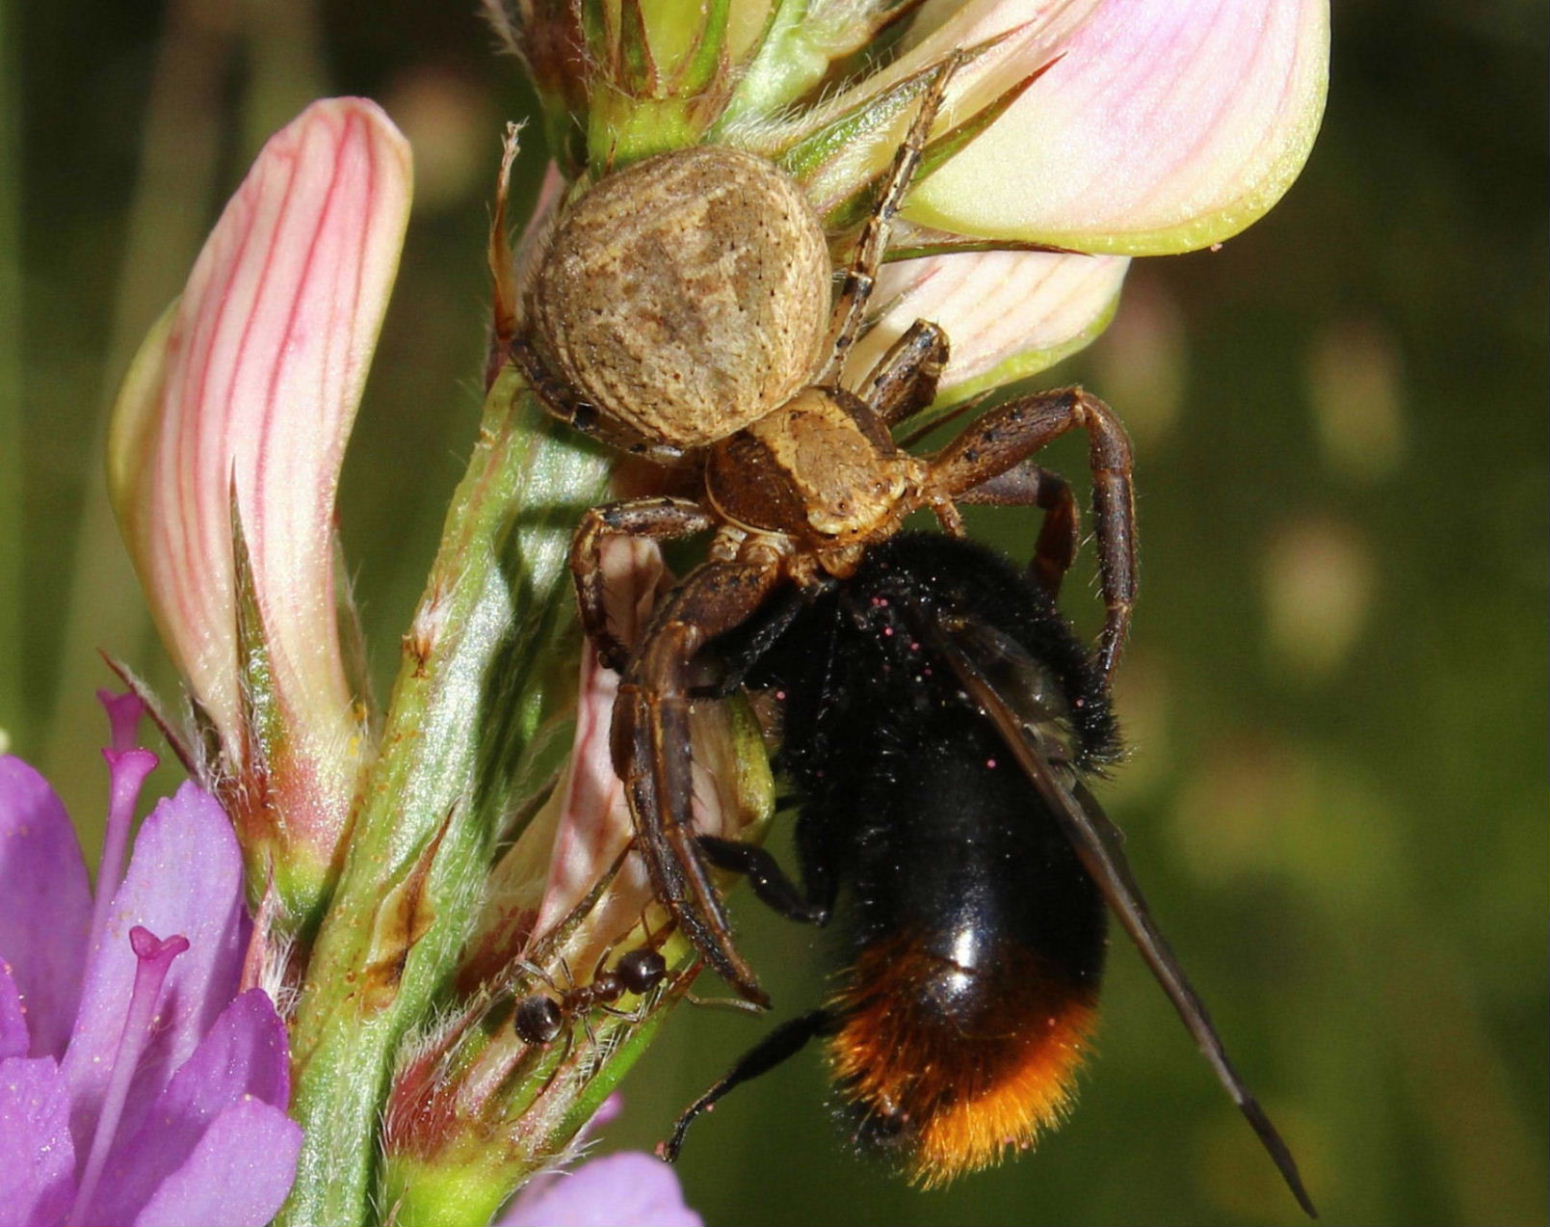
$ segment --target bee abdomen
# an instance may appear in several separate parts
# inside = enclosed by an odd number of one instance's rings
[[[1051,962],[1020,946],[1002,946],[976,970],[966,970],[933,950],[915,934],[904,933],[894,940],[865,946],[835,1003],[844,1019],[829,1048],[837,1085],[858,1124],[858,1140],[871,1148],[894,1152],[914,1183],[931,1188],[999,1160],[1009,1148],[1028,1149],[1044,1129],[1059,1123],[1071,1103],[1075,1077],[1096,1018],[1097,976]]]

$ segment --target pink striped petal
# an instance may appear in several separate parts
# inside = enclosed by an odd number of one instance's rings
[[[143,346],[116,406],[110,448],[110,480],[119,517],[166,642],[196,696],[213,717],[231,763],[242,766],[242,746],[230,503],[235,490],[282,714],[288,766],[311,804],[286,806],[305,822],[339,828],[349,802],[361,738],[342,661],[336,616],[333,509],[340,466],[397,266],[410,196],[409,152],[401,136],[375,104],[357,98],[317,102],[268,143],[207,242],[181,300]]]
[[[903,262],[885,267],[876,297],[886,307],[876,326],[858,344],[846,366],[847,386],[858,387],[887,349],[916,319],[939,324],[947,333],[952,352],[939,389],[955,392],[955,399],[1037,373],[1092,340],[1111,318],[1129,262],[1125,257],[996,252],[975,255],[959,254]]]
[[[1054,0],[1035,4],[1025,0],[970,0],[957,6],[927,5],[908,35],[914,45],[891,64],[786,123],[742,133],[756,149],[773,138],[777,146],[797,135],[811,135],[845,112],[860,108],[905,78],[940,64],[951,52],[998,41],[955,71],[940,112],[935,135],[965,120],[1056,57],[1065,41],[1104,0]],[[873,124],[869,140],[857,140],[829,153],[822,167],[803,176],[804,188],[821,213],[839,203],[887,167],[913,116],[912,106],[881,125]],[[946,21],[935,20],[945,9],[952,13]]]
[[[1321,117],[1328,76],[1328,0],[1105,0],[1055,49],[1063,57],[987,131],[912,194],[907,214],[922,224],[974,235],[1028,239],[1084,250],[1125,254],[1159,254],[1200,248],[1236,233],[1265,213],[1286,190],[1305,162]],[[1008,2],[1002,9],[1028,17],[1028,5]]]

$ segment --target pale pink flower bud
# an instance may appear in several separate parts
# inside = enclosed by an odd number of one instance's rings
[[[938,390],[954,401],[1034,374],[1081,348],[1102,331],[1113,314],[1129,262],[1125,257],[1026,252],[992,252],[931,257],[888,265],[879,279],[877,297],[882,309],[876,325],[860,340],[846,365],[847,386],[858,387],[889,346],[916,320],[928,320],[944,328],[952,350]]]
[[[410,203],[411,169],[407,143],[376,104],[356,98],[317,102],[268,142],[202,250],[182,297],[158,324],[134,361],[114,412],[108,474],[114,504],[165,643],[219,737],[223,760],[215,770],[251,854],[255,826],[326,857],[343,825],[364,751],[362,723],[343,666],[334,573],[334,501],[343,454],[396,270]],[[234,539],[240,530],[253,590],[244,603]]]
[[[1097,4],[1036,6],[1021,0],[966,4],[906,56],[894,72],[905,72],[1011,27],[1018,31],[955,80],[946,122],[958,124],[1000,92],[1046,63],[1052,66],[999,118],[912,194],[906,213],[918,223],[977,236],[1034,241],[1091,252],[1163,254],[1202,248],[1237,233],[1266,213],[1292,183],[1308,156],[1321,119],[1328,78],[1329,0],[1103,0]]]

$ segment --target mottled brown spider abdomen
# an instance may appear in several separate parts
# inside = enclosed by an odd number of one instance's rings
[[[792,179],[764,158],[723,146],[703,146],[654,157],[601,180],[563,215],[543,257],[529,300],[530,330],[537,353],[552,375],[599,411],[647,439],[686,448],[726,437],[783,403],[811,380],[826,338],[831,300],[830,256],[820,222]]]

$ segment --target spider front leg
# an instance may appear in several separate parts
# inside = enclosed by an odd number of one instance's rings
[[[991,410],[931,458],[925,500],[940,510],[1009,472],[1053,440],[1076,428],[1088,431],[1101,586],[1107,613],[1096,659],[1106,675],[1111,675],[1128,636],[1137,583],[1136,542],[1131,445],[1123,426],[1107,405],[1078,387],[1027,396]]]
[[[712,528],[715,521],[699,504],[687,499],[661,497],[629,500],[587,509],[573,539],[570,561],[582,627],[606,667],[623,674],[630,657],[630,649],[609,629],[606,608],[606,581],[601,557],[602,541],[611,536],[631,536],[663,541],[688,537]]]
[[[697,844],[694,829],[691,724],[694,695],[691,674],[696,655],[707,642],[745,623],[781,580],[781,568],[773,562],[710,561],[693,571],[657,611],[621,682],[614,709],[610,743],[614,769],[626,788],[639,850],[648,869],[657,898],[710,965],[747,1000],[766,1006],[769,1002],[754,973],[734,947],[727,913]]]
[[[873,210],[863,225],[851,263],[847,269],[834,308],[829,339],[830,359],[816,383],[827,386],[837,380],[848,354],[862,330],[866,309],[886,247],[890,226],[914,178],[949,81],[962,60],[957,53],[944,61],[937,69],[926,88],[921,105],[881,185]]]
[[[890,347],[870,374],[870,385],[862,396],[883,426],[890,429],[929,407],[935,398],[939,379],[948,362],[950,346],[946,333],[940,326],[925,320],[917,320]]]

